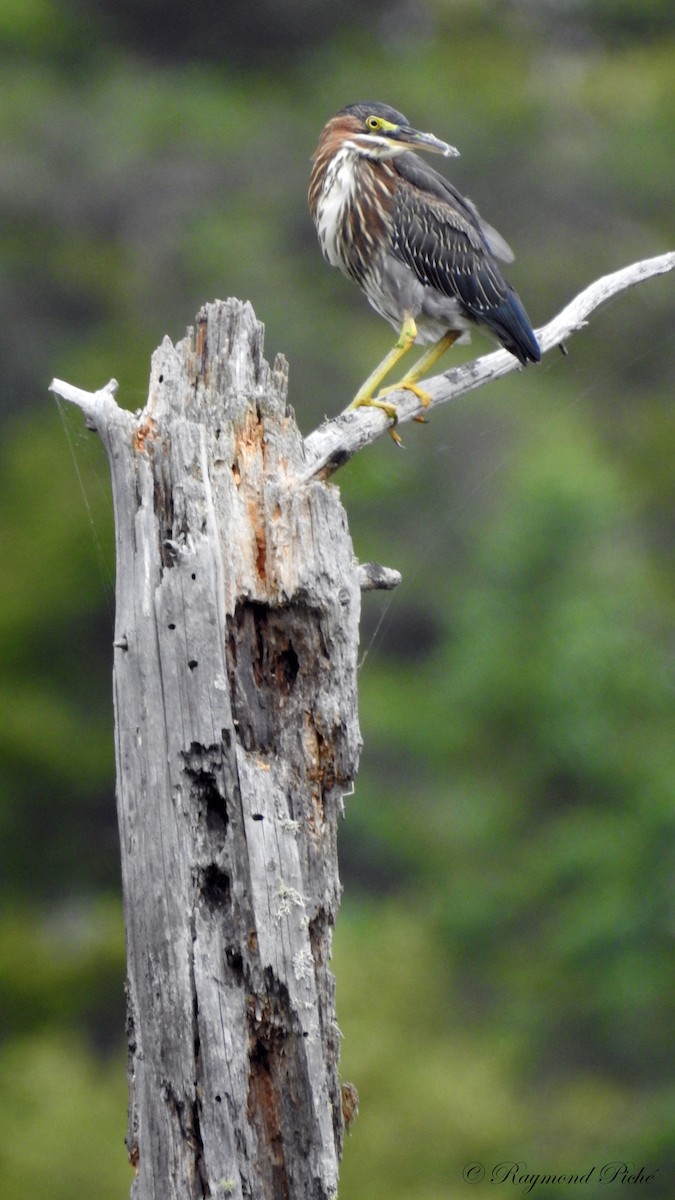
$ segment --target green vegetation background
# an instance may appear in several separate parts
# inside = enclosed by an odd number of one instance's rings
[[[127,407],[144,404],[150,353],[165,334],[178,340],[202,301],[232,295],[250,299],[267,328],[267,357],[283,350],[291,362],[291,400],[304,431],[343,407],[393,336],[352,287],[322,263],[304,201],[309,159],[322,123],[345,102],[384,99],[462,149],[452,177],[518,250],[511,277],[539,325],[596,276],[671,247],[675,37],[672,0],[501,0],[302,0],[190,5],[173,0],[0,0],[0,362],[1,366],[0,529],[4,579],[0,601],[0,1182],[4,1200],[113,1200],[127,1195],[123,942],[115,820],[110,686],[113,558],[108,472],[97,440],[45,392],[53,374],[90,389],[116,376]],[[672,512],[674,447],[672,280],[660,279],[616,299],[559,355],[406,429],[404,454],[384,438],[339,475],[358,556],[401,568],[405,580],[393,597],[365,597],[361,678],[362,770],[342,831],[344,903],[334,945],[344,1075],[360,1089],[361,1112],[345,1150],[341,1200],[467,1200],[489,1190],[462,1182],[464,1164],[519,1161],[531,1172],[585,1172],[615,1159],[658,1171],[644,1191],[654,1200],[675,1195],[675,964]],[[626,1193],[628,1185],[599,1186],[597,1173],[588,1186],[553,1189],[586,1200]]]

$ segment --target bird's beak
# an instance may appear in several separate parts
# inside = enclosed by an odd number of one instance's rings
[[[442,155],[446,157],[456,157],[460,155],[459,150],[429,133],[421,132],[411,127],[398,125],[392,127],[392,131],[388,131],[390,137],[409,145],[414,148]]]

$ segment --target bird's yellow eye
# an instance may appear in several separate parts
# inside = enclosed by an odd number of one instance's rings
[[[365,124],[371,131],[375,131],[381,129],[381,121],[378,117],[374,116],[369,116],[366,120]]]

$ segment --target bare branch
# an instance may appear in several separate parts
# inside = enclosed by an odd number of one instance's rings
[[[381,410],[365,407],[355,411],[346,411],[325,422],[304,440],[306,465],[301,482],[317,477],[327,477],[360,450],[383,434],[389,427],[389,420]],[[536,332],[543,353],[562,343],[571,335],[584,328],[591,313],[613,296],[651,277],[666,273],[675,267],[675,251],[640,261],[599,279],[587,287],[545,326]],[[396,404],[401,424],[420,417],[431,408],[455,399],[466,392],[521,368],[514,356],[505,350],[498,350],[424,381],[424,389],[431,399],[427,409],[422,408],[419,399],[410,391],[402,390],[387,397]]]
[[[403,576],[395,569],[386,567],[377,563],[369,562],[357,565],[357,580],[362,591],[381,590],[392,590],[400,584]]]
[[[55,378],[49,385],[49,390],[63,399],[75,404],[82,409],[88,426],[96,430],[105,416],[118,411],[115,399],[119,386],[116,380],[112,379],[95,393],[88,392],[76,386]]]

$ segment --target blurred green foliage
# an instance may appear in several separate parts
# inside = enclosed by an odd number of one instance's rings
[[[150,353],[166,333],[177,340],[203,300],[234,294],[251,301],[267,329],[267,357],[283,350],[291,363],[291,399],[303,430],[340,409],[391,342],[391,332],[321,259],[304,202],[309,158],[323,121],[349,100],[381,98],[462,149],[452,177],[518,251],[510,275],[539,325],[596,276],[670,247],[674,21],[667,1],[422,0],[409,4],[269,0],[200,8],[142,0],[0,0],[3,103],[0,113],[0,361],[1,365],[0,530],[6,568],[0,604],[0,1035],[0,1175],[3,1198],[105,1199],[127,1195],[122,925],[119,899],[110,694],[113,540],[107,467],[98,441],[45,395],[53,374],[88,388],[117,376],[127,407],[144,404]],[[365,596],[360,698],[365,747],[358,786],[341,833],[345,902],[334,949],[345,1076],[358,1086],[362,1107],[345,1151],[341,1198],[460,1200],[466,1162],[526,1161],[531,1171],[580,1171],[618,1158],[659,1169],[649,1200],[670,1200],[675,1182],[674,1073],[675,963],[672,511],[674,454],[672,281],[661,278],[615,299],[561,355],[432,415],[429,427],[406,428],[403,455],[384,439],[340,472],[357,554],[401,568],[405,581],[393,596]],[[588,1185],[585,1198],[607,1197],[607,1187]]]

